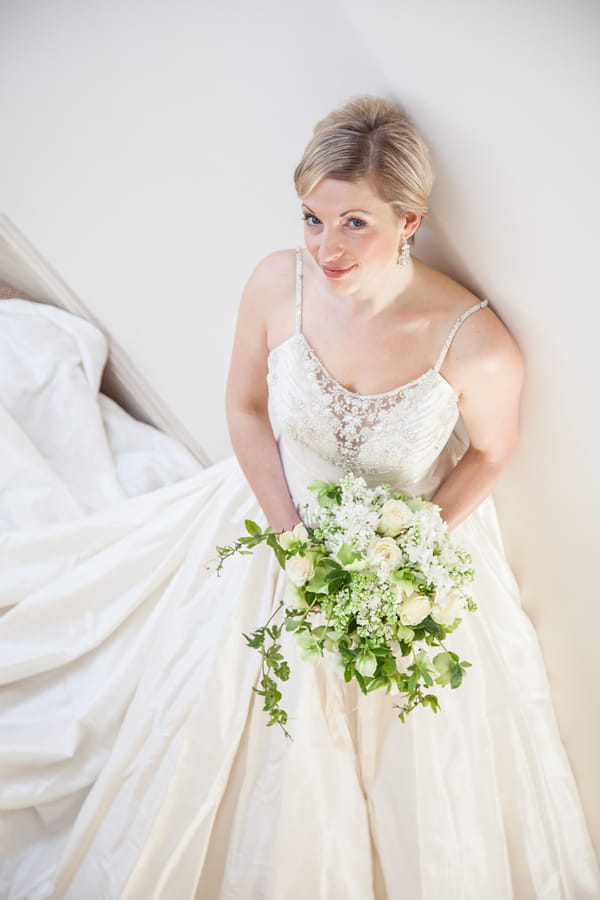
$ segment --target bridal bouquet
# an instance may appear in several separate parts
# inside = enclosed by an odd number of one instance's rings
[[[291,671],[281,652],[280,638],[283,629],[294,633],[305,660],[328,660],[348,682],[355,678],[362,693],[381,690],[398,695],[400,720],[418,705],[428,706],[436,713],[440,705],[436,694],[430,690],[434,684],[458,688],[469,664],[444,645],[444,639],[461,623],[460,612],[477,608],[466,587],[474,578],[470,555],[453,543],[438,507],[422,498],[411,498],[401,493],[392,493],[388,485],[369,488],[363,478],[348,474],[339,483],[316,481],[309,485],[319,503],[311,515],[311,528],[298,523],[292,530],[276,534],[269,529],[263,532],[251,519],[246,521],[247,534],[228,547],[217,547],[220,571],[225,559],[235,553],[247,553],[262,542],[269,544],[287,575],[286,595],[265,624],[243,638],[262,655],[261,685],[253,689],[264,698],[264,709],[269,715],[269,725],[279,724],[287,736],[287,712],[279,706],[282,696],[278,682],[288,680]]]

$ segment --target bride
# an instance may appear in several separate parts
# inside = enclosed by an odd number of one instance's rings
[[[64,526],[6,536],[5,549],[22,576],[23,601],[1,621],[11,641],[10,684],[5,697],[4,898],[87,900],[476,900],[591,900],[600,896],[600,879],[573,776],[558,732],[541,651],[505,559],[491,492],[515,447],[523,367],[520,351],[486,301],[411,255],[412,241],[426,211],[432,176],[427,149],[400,106],[368,95],[353,99],[318,123],[294,175],[301,203],[306,247],[272,253],[257,265],[242,295],[227,391],[228,420],[236,456],[188,479]],[[221,577],[214,571],[215,546],[231,543],[249,517],[280,531],[302,520],[313,479],[337,479],[347,471],[434,499],[457,539],[474,557],[477,609],[453,636],[453,648],[473,665],[460,690],[442,692],[440,713],[418,708],[401,724],[387,694],[364,696],[325,667],[301,662],[293,639],[283,635],[293,674],[284,694],[295,741],[270,728],[255,693],[259,665],[240,637],[267,619],[285,585],[268,547],[228,561]]]

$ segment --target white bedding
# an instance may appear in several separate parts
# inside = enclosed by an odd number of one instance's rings
[[[0,301],[0,531],[72,519],[199,473],[203,467],[182,444],[155,428],[133,418],[99,389],[108,350],[105,336],[91,323],[54,306],[20,299]]]

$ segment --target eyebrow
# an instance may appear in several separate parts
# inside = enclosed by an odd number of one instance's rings
[[[344,216],[350,213],[361,213],[367,215],[371,215],[371,213],[365,210],[359,209],[351,209],[340,214],[340,216]],[[310,208],[307,204],[304,203],[302,204],[311,214],[316,215]]]

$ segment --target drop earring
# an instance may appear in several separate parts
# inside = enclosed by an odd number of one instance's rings
[[[397,264],[401,267],[407,267],[410,255],[410,246],[407,240],[404,240],[402,245],[398,252],[397,260]]]

